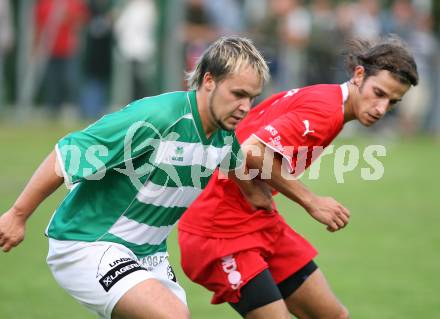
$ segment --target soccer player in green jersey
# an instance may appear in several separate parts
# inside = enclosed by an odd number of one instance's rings
[[[249,40],[237,37],[226,37],[218,40],[207,49],[188,78],[192,90],[168,93],[135,101],[119,111],[108,115],[81,131],[72,133],[61,139],[40,166],[12,207],[0,217],[0,247],[6,252],[20,243],[24,237],[26,221],[39,204],[65,182],[70,191],[55,212],[46,230],[49,242],[48,264],[57,282],[79,302],[103,318],[189,318],[184,292],[177,282],[168,260],[166,238],[186,208],[200,194],[217,166],[230,171],[239,165],[238,153],[240,149],[233,130],[249,111],[253,98],[259,95],[268,77],[268,68],[262,56]]]

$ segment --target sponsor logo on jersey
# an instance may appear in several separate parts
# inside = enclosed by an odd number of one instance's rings
[[[175,150],[175,155],[170,158],[174,161],[176,161],[183,162],[184,160],[183,153],[184,155],[184,150],[183,146],[177,146]]]
[[[310,133],[314,133],[315,132],[314,130],[310,130],[310,124],[309,120],[303,120],[303,122],[305,126],[305,131],[302,136],[304,136]]]
[[[292,96],[296,94],[299,90],[300,89],[293,89],[288,91],[287,91],[285,95],[282,97],[284,98]]]
[[[277,136],[273,138],[269,138],[269,141],[272,146],[282,153],[286,152],[285,151],[285,147],[282,144],[281,140],[281,136],[277,135],[279,136]]]
[[[269,125],[268,124],[265,128],[265,130],[267,130],[272,136],[276,136],[278,133],[278,132],[273,126]]]
[[[281,137],[278,132],[273,126],[269,125],[267,125],[264,129],[270,133],[271,137],[269,137],[269,143],[278,150],[282,153],[286,152],[285,151],[285,149],[281,141]]]
[[[119,281],[126,276],[131,273],[140,270],[144,270],[144,268],[139,265],[135,260],[132,260],[118,264],[117,261],[126,258],[121,258],[111,264],[116,264],[117,266],[113,268],[104,275],[99,281],[103,288],[107,292]]]
[[[243,282],[241,279],[241,273],[237,270],[237,266],[235,258],[231,255],[222,258],[222,267],[223,271],[227,274],[228,281],[230,285],[233,290],[237,290]]]
[[[167,273],[168,279],[174,281],[172,282],[177,282],[177,279],[175,274],[171,266],[172,265],[168,265],[167,269]]]
[[[113,267],[121,263],[129,261],[130,261],[134,260],[130,258],[121,258],[119,259],[118,259],[110,263],[109,264],[110,267]]]

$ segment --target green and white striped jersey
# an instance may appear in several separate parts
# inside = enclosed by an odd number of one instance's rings
[[[208,140],[203,130],[197,107],[195,90],[187,92],[174,92],[146,98],[136,101],[119,111],[105,116],[84,130],[72,133],[61,139],[56,146],[57,157],[61,165],[66,183],[71,189],[54,214],[45,233],[50,237],[58,240],[95,241],[107,241],[119,243],[131,249],[137,256],[141,257],[166,250],[166,238],[181,215],[207,184],[214,170],[219,166],[225,170],[233,169],[241,164],[240,148],[234,133],[218,129]]]

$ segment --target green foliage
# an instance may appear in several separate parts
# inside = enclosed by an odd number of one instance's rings
[[[343,231],[336,233],[328,233],[323,226],[314,221],[298,206],[279,196],[277,200],[281,211],[291,225],[313,243],[320,252],[317,262],[326,275],[334,291],[349,309],[354,319],[437,318],[440,311],[438,296],[440,257],[438,250],[440,246],[440,203],[437,183],[440,179],[438,165],[440,161],[439,142],[425,138],[417,138],[404,142],[396,141],[386,142],[387,156],[380,159],[385,167],[384,177],[377,181],[365,181],[361,179],[361,168],[369,166],[363,161],[351,172],[344,175],[345,184],[337,184],[333,172],[334,156],[323,157],[319,180],[309,180],[306,173],[303,180],[318,194],[333,196],[351,210],[352,216],[349,226]],[[65,190],[60,190],[41,206],[29,221],[25,242],[8,254],[0,253],[0,318],[11,319],[86,319],[95,317],[78,304],[57,285],[45,263],[47,245],[44,230],[56,205],[65,194]],[[0,144],[2,152],[0,159],[0,211],[5,211],[13,202],[32,173],[56,142],[68,130],[58,127],[28,126],[14,127],[2,125],[0,129]],[[169,241],[171,257],[177,276],[187,292],[189,305],[194,319],[239,318],[227,305],[213,306],[209,304],[211,296],[205,289],[188,281],[180,270],[176,236],[174,231]],[[351,140],[338,143],[359,145],[361,150],[368,144],[380,144],[384,141]]]

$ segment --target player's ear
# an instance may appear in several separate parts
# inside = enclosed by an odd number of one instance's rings
[[[207,91],[211,91],[215,89],[215,80],[211,73],[210,72],[206,72],[204,75],[203,80],[203,84]]]
[[[355,86],[360,87],[362,83],[365,73],[365,69],[363,66],[359,65],[357,65],[354,70],[353,79],[352,77],[352,82]]]

